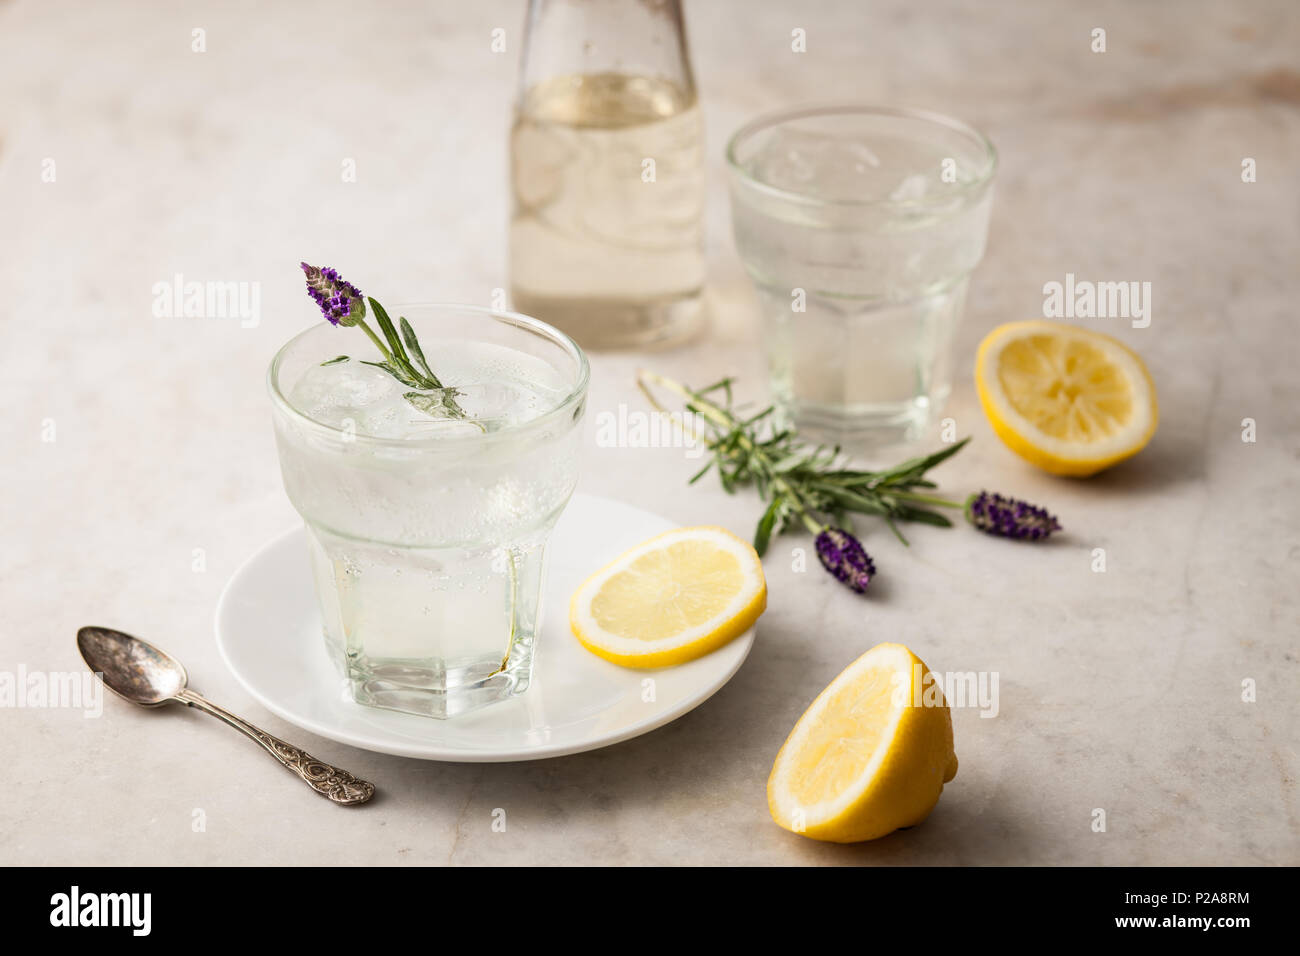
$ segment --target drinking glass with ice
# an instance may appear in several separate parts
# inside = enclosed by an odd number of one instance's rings
[[[972,127],[938,114],[902,109],[845,106],[807,109],[761,117],[736,132],[728,147],[732,216],[737,249],[761,299],[773,395],[781,418],[809,437],[855,451],[918,437],[937,417],[952,388],[952,338],[962,314],[969,278],[984,253],[996,160],[992,144]]]
[[[291,339],[274,358],[269,374],[275,431],[286,492],[304,520],[326,645],[359,703],[444,719],[525,692],[531,681],[545,543],[576,484],[578,447],[588,375],[586,357],[568,337],[538,320],[517,314],[466,306],[428,305],[401,309],[402,329],[419,343],[403,355],[387,341],[387,359],[360,336],[323,323]]]

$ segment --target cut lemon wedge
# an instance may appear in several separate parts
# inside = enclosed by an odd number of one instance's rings
[[[886,643],[870,649],[837,676],[800,718],[776,758],[767,787],[770,814],[781,827],[811,838],[834,842],[856,842],[874,839],[924,820],[936,804],[946,782],[952,780],[957,772],[950,713],[939,686],[917,656],[900,644]]]
[[[572,595],[569,620],[576,638],[590,651],[619,665],[648,668],[680,664],[716,649],[751,628],[766,606],[766,586],[760,559],[751,545],[723,528],[706,526],[677,529],[650,539],[629,550],[584,582]]]
[[[1031,320],[1000,325],[986,336],[978,350],[975,372],[977,391],[985,413],[998,437],[1021,457],[1053,474],[1088,476],[1136,454],[1150,441],[1158,422],[1156,390],[1145,365],[1137,354],[1110,336],[1063,323]]]

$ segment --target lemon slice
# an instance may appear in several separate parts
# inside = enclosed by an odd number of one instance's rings
[[[1045,470],[1059,475],[1088,476],[1134,455],[1149,442],[1157,426],[1158,414],[1155,388],[1146,367],[1138,355],[1110,336],[1066,324],[1040,320],[1007,323],[994,329],[981,343],[976,359],[975,378],[981,404],[996,434],[1017,454]]]
[[[677,529],[650,539],[629,550],[584,582],[572,595],[569,620],[576,638],[590,651],[619,665],[646,668],[680,664],[716,649],[751,628],[766,606],[766,586],[760,559],[751,545],[723,528],[706,526]]]
[[[815,839],[844,843],[874,839],[924,820],[936,804],[945,783],[953,779],[957,771],[950,714],[939,684],[925,681],[926,665],[905,646],[886,642],[870,649],[839,674],[800,718],[777,756],[767,785],[769,808],[775,821],[786,829]]]

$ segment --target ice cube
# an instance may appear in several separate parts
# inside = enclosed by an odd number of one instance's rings
[[[929,188],[929,179],[926,175],[917,173],[909,175],[902,180],[893,190],[890,194],[890,200],[900,202],[925,198]]]
[[[514,385],[501,382],[463,386],[457,389],[456,401],[467,416],[481,422],[506,424],[516,422],[528,416],[530,395]]]
[[[357,423],[369,410],[377,410],[400,395],[401,384],[385,371],[355,360],[346,362],[309,368],[295,383],[288,396],[289,403],[310,418],[338,427],[348,418]]]
[[[750,173],[760,181],[778,188],[829,200],[874,199],[886,185],[887,165],[880,152],[863,142],[800,129],[774,132],[750,164]]]

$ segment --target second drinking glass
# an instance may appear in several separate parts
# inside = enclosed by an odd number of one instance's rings
[[[808,437],[854,450],[916,438],[937,415],[952,388],[951,349],[954,331],[962,313],[969,277],[984,253],[997,154],[984,136],[957,120],[921,111],[850,106],[809,109],[763,117],[738,130],[727,148],[736,248],[760,295],[773,393],[779,411]]]

